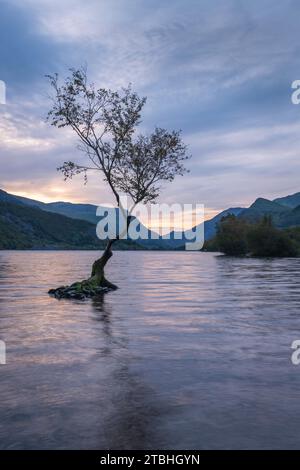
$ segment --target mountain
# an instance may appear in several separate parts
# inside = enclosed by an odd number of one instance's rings
[[[60,202],[46,203],[28,198],[14,195],[1,190],[0,191],[0,202],[10,202],[16,204],[29,206],[33,208],[38,208],[44,211],[63,215],[70,218],[86,221],[94,224],[98,223],[101,217],[97,216],[96,215],[97,206],[92,204],[80,204],[65,202]],[[193,229],[190,230],[183,234],[179,232],[170,232],[170,239],[160,236],[156,233],[146,228],[143,224],[139,223],[139,230],[147,233],[148,235],[147,239],[138,240],[138,244],[143,247],[149,249],[174,249],[184,245],[187,242],[191,241],[188,237]],[[216,225],[221,218],[229,213],[237,215],[243,208],[231,208],[222,212],[210,220],[204,222],[205,239],[211,238],[215,235]]]
[[[300,225],[300,205],[296,206],[295,208],[291,208],[291,205],[297,201],[297,193],[293,196],[288,196],[290,206],[287,205],[282,205],[278,203],[278,199],[274,201],[270,201],[266,199],[260,198],[255,201],[249,208],[242,211],[239,216],[251,222],[256,222],[266,215],[271,215],[274,225],[280,228],[296,227]],[[281,200],[286,198],[280,198]]]
[[[246,219],[250,222],[255,222],[262,218],[265,215],[271,215],[275,225],[278,223],[281,217],[284,213],[289,212],[290,209],[275,202],[263,198],[259,198],[248,208],[243,210],[239,215],[239,217]]]
[[[65,202],[60,202],[46,203],[39,201],[23,197],[10,194],[0,189],[0,202],[11,202],[17,204],[24,204],[33,207],[39,208],[43,210],[48,212],[61,214],[74,219],[85,220],[95,224],[100,220],[96,215],[97,206],[90,204],[76,204]]]
[[[76,204],[65,202],[46,203],[8,193],[0,189],[0,248],[10,247],[55,248],[54,247],[91,249],[104,247],[104,242],[97,239],[95,233],[95,224],[99,222],[101,217],[96,215],[97,206],[90,204]],[[225,215],[232,214],[244,218],[252,222],[259,220],[265,215],[271,215],[275,225],[282,228],[300,226],[300,204],[296,204],[300,198],[300,192],[285,198],[279,198],[272,201],[260,197],[248,208],[233,208],[227,209],[211,219],[204,222],[205,241],[213,238],[216,232],[216,225]],[[195,228],[182,232],[171,232],[168,239],[155,233],[139,223],[138,229],[147,232],[148,239],[134,241],[126,240],[118,242],[120,249],[168,249],[181,249],[186,242],[190,242],[190,233],[195,232]],[[55,233],[58,226],[60,228],[59,236]],[[57,219],[58,215],[63,219]],[[77,236],[73,235],[77,230]]]
[[[294,209],[298,206],[300,205],[300,192],[299,192],[292,195],[275,199],[273,202],[277,203],[283,206],[290,207],[288,208]]]
[[[77,204],[62,202],[55,202],[53,203],[47,203],[42,209],[46,211],[54,213],[58,213],[74,219],[85,220],[94,224],[95,224],[100,220],[96,215],[97,206],[90,204]]]
[[[295,227],[300,226],[300,205],[295,208],[283,214],[280,219],[278,225],[279,228],[284,228]]]
[[[207,240],[211,238],[215,235],[216,231],[216,224],[224,217],[230,214],[237,216],[245,209],[243,208],[237,207],[239,208],[230,208],[226,210],[225,210],[218,214],[213,218],[207,221],[206,220],[204,224],[205,230],[205,240]]]
[[[8,193],[5,191],[1,189],[0,190],[0,202],[10,202],[18,204],[23,203],[23,199],[25,202],[26,200],[28,205],[33,205],[44,204],[37,201],[31,199],[25,198]]]
[[[72,219],[61,215],[47,212],[33,205],[29,206],[20,202],[7,202],[2,199],[0,203],[0,249],[97,249],[101,250],[105,247],[105,242],[98,239],[95,232],[95,225],[86,221]],[[138,249],[139,245],[130,241],[120,241],[116,243],[116,248],[123,249]]]
[[[96,225],[101,219],[101,217],[96,215],[96,213],[98,206],[91,204],[80,204],[65,202],[59,202],[47,203],[11,194],[0,189],[0,202],[9,202],[20,205],[24,205],[40,209],[44,211],[56,214],[60,214],[73,219],[86,221]],[[172,244],[154,232],[148,229],[141,223],[139,223],[138,230],[147,232],[149,238],[138,240],[139,246],[148,249],[172,249]],[[118,209],[115,209],[117,220],[118,222]],[[107,208],[103,207],[103,211]]]
[[[87,221],[95,225],[101,220],[101,217],[96,215],[96,213],[98,206],[91,204],[80,204],[65,202],[59,202],[47,203],[11,194],[0,189],[0,202],[9,202],[28,206],[38,208],[44,211],[63,215],[73,219]],[[148,235],[148,240],[138,240],[139,245],[151,249],[161,249],[163,248],[168,249],[172,248],[167,243],[161,242],[161,237],[157,238],[157,234],[148,229],[140,223],[139,230],[147,231]],[[118,222],[118,209],[115,209],[117,220]],[[106,209],[104,206],[103,208],[104,212]]]

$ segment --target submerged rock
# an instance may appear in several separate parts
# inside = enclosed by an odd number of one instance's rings
[[[49,289],[48,294],[58,299],[66,299],[85,300],[107,292],[113,289],[106,287],[97,286],[86,281],[78,282],[73,284],[69,286],[62,286],[55,289]]]

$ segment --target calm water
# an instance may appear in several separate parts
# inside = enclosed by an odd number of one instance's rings
[[[7,365],[0,365],[0,449],[144,449],[285,448],[300,448],[300,368],[291,364],[291,342],[300,338],[300,260],[246,260],[199,253],[117,252],[111,262],[106,276],[119,285],[120,289],[94,301],[58,301],[47,296],[47,289],[87,277],[95,252],[0,252],[0,338],[7,343]]]

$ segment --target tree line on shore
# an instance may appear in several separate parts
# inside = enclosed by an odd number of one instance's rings
[[[218,223],[215,237],[205,243],[204,249],[208,251],[219,251],[227,255],[234,256],[274,257],[296,257],[300,255],[300,227],[296,227],[285,229],[275,228],[271,215],[265,215],[258,221],[251,223],[245,219],[229,214]]]

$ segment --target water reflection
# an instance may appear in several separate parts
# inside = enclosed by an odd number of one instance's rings
[[[111,322],[112,308],[113,307],[106,302],[105,301],[105,295],[100,295],[95,298],[91,300],[92,305],[95,312],[94,319],[95,320],[99,322],[103,325],[103,330],[104,336],[110,339],[111,339],[112,335]]]
[[[106,448],[116,448],[116,442],[119,449],[148,449],[156,442],[158,447],[164,439],[160,435],[159,430],[155,428],[155,419],[161,415],[161,411],[155,391],[145,385],[138,375],[133,373],[130,367],[130,354],[128,350],[129,346],[128,336],[123,332],[122,336],[118,330],[114,330],[112,323],[113,307],[108,301],[106,295],[102,295],[92,300],[92,306],[95,313],[94,319],[102,324],[102,329],[106,342],[106,346],[105,350],[101,349],[101,355],[113,356],[116,348],[122,350],[121,358],[112,371],[110,379],[111,383],[110,389],[111,393],[109,400],[111,403],[111,412],[103,424],[107,444]],[[120,356],[120,351],[118,351],[118,356]]]
[[[300,414],[299,406],[300,374],[290,360],[290,343],[300,335],[299,309],[300,305],[299,288],[300,260],[247,260],[197,253],[173,253],[119,252],[114,256],[107,275],[120,286],[119,290],[86,302],[57,301],[46,294],[51,287],[85,277],[95,256],[92,252],[29,252],[0,252],[0,338],[7,342],[8,365],[0,368],[0,448],[105,448],[116,449],[149,448],[297,448],[300,444],[298,425]]]

